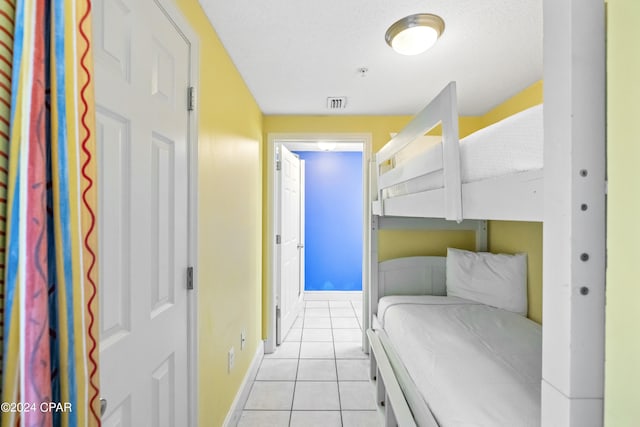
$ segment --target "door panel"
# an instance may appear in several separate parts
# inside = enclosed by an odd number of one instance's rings
[[[109,268],[101,268],[101,282],[110,286],[100,286],[100,299],[103,305],[113,309],[100,311],[101,319],[100,325],[102,341],[106,344],[119,340],[130,332],[131,324],[131,282],[129,278],[130,269],[131,249],[128,241],[130,218],[130,191],[129,187],[130,141],[129,121],[123,117],[98,107],[96,116],[99,156],[101,164],[110,166],[99,168],[98,182],[110,181],[110,185],[102,187],[100,203],[101,215],[99,223],[99,234],[104,237],[107,230],[121,230],[121,232],[99,240],[101,257],[110,261]],[[101,143],[110,140],[109,144]]]
[[[101,267],[101,330],[100,345],[102,397],[107,399],[108,405],[103,421],[105,426],[182,426],[187,418],[188,373],[187,358],[187,301],[186,278],[188,231],[187,201],[188,189],[188,113],[186,107],[186,94],[189,81],[189,46],[155,2],[151,0],[97,0],[95,4],[95,55],[99,172]]]
[[[127,82],[131,83],[131,61],[133,29],[132,22],[134,18],[128,1],[119,0],[107,1],[101,0],[94,3],[95,11],[93,17],[95,46],[94,53],[101,62],[101,66],[109,69],[114,75]]]
[[[176,400],[174,379],[175,377],[175,362],[172,354],[166,359],[160,365],[152,374],[152,388],[153,402],[152,425],[160,427],[172,427],[176,424],[170,424],[171,420],[175,422],[175,416],[173,402]]]
[[[303,246],[301,239],[301,168],[298,156],[290,152],[286,147],[282,146],[281,151],[280,191],[281,209],[281,242],[280,255],[281,265],[280,272],[281,276],[280,285],[280,314],[281,318],[279,324],[280,332],[276,335],[282,340],[286,336],[301,308],[303,295],[301,291],[301,250]]]
[[[151,176],[151,199],[152,209],[156,214],[151,216],[152,224],[152,249],[151,270],[153,277],[151,289],[151,299],[152,317],[169,308],[175,303],[175,290],[173,285],[176,278],[174,268],[176,261],[174,238],[175,233],[174,226],[175,221],[173,207],[175,202],[174,169],[175,159],[173,142],[158,135],[152,135]]]

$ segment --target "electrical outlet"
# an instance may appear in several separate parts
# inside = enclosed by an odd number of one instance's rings
[[[228,353],[228,372],[230,373],[232,370],[234,366],[235,360],[235,354],[234,347],[231,347]]]
[[[245,349],[244,348],[246,344],[246,331],[242,331],[241,334],[240,341],[240,345],[241,351]]]

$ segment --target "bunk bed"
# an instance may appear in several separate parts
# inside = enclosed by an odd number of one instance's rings
[[[377,153],[373,171],[372,187],[376,189],[372,205],[373,215],[442,218],[450,220],[481,219],[543,221],[543,105],[530,108],[480,130],[459,141],[455,82],[451,82],[400,132]],[[424,143],[426,133],[438,125],[442,124],[442,142],[435,144]]]
[[[465,253],[464,257],[478,257],[491,265],[500,255],[487,254],[487,220],[543,221],[542,106],[534,107],[470,135],[462,140],[458,138],[456,87],[453,81],[400,132],[377,153],[372,169],[372,214],[370,310],[372,315],[367,333],[371,359],[371,376],[377,380],[379,403],[385,408],[386,425],[414,426],[481,425],[540,425],[541,349],[542,334],[540,326],[526,318],[526,271],[515,276],[520,299],[515,308],[504,302],[513,300],[513,291],[497,285],[489,297],[459,290],[465,286],[456,269],[460,262],[460,254],[452,249],[447,257],[415,257],[377,262],[377,229],[422,229],[471,230],[476,233],[476,253]],[[435,142],[424,136],[438,124],[442,125],[442,139]],[[522,294],[525,299],[525,309],[522,313]],[[498,267],[498,276],[505,272]]]

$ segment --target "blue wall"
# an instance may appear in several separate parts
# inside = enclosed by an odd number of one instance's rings
[[[362,290],[362,198],[362,152],[297,152],[301,159],[305,159],[306,167],[305,179],[306,183],[305,194],[305,290]]]

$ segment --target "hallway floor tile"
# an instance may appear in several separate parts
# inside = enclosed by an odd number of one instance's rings
[[[265,355],[253,385],[238,425],[240,427],[378,427],[383,425],[383,418],[376,405],[375,398],[375,384],[368,379],[369,360],[362,350],[361,303],[348,301],[305,301],[305,308],[296,320],[294,326],[274,353]]]

